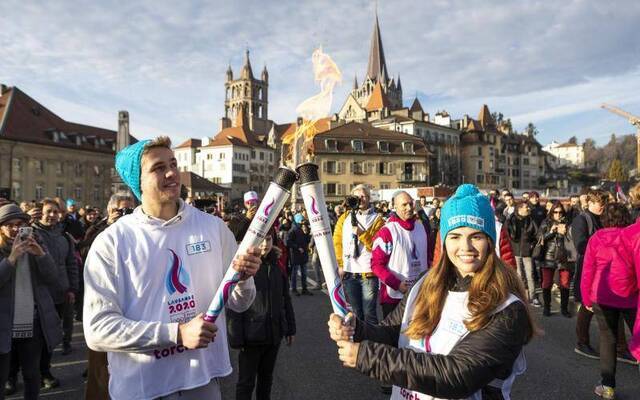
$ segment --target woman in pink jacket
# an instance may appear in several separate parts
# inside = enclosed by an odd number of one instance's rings
[[[584,259],[581,286],[583,305],[588,309],[593,309],[597,318],[600,334],[600,362],[602,381],[595,389],[596,394],[606,399],[614,399],[615,393],[616,352],[619,324],[619,319],[623,318],[631,330],[635,322],[638,302],[638,288],[630,252],[626,251],[622,241],[624,228],[631,224],[632,220],[628,210],[620,203],[609,203],[602,216],[603,229],[597,231],[589,240]]]

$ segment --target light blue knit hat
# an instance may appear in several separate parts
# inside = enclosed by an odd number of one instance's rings
[[[141,160],[143,151],[146,144],[150,142],[150,140],[143,140],[128,146],[117,153],[115,159],[115,166],[118,173],[123,181],[132,191],[137,198],[141,201],[140,175],[141,177]]]
[[[470,227],[481,231],[486,234],[496,243],[495,215],[490,203],[488,197],[479,192],[478,188],[471,184],[464,184],[459,186],[454,195],[446,201],[441,211],[440,228],[441,239],[443,244],[448,233],[454,229],[461,227]]]

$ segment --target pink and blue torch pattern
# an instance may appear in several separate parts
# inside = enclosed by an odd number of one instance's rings
[[[215,322],[220,314],[221,314],[233,290],[239,281],[241,276],[240,272],[235,272],[229,280],[223,281],[221,285],[223,290],[220,290],[216,293],[215,306],[211,309],[206,312],[204,319],[209,322]]]

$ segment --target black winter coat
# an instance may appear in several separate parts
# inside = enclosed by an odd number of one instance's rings
[[[294,223],[286,236],[286,245],[289,251],[290,259],[289,257],[290,265],[303,265],[307,263],[309,258],[309,247],[311,239],[310,234],[305,233],[298,224]],[[302,252],[299,250],[302,249]]]
[[[600,217],[587,210],[575,217],[571,225],[571,235],[577,252],[576,263],[576,269],[574,287],[574,297],[576,302],[581,302],[581,292],[580,287],[582,268],[585,253],[589,238],[598,230],[602,228]]]
[[[571,236],[570,225],[566,225],[567,233],[563,235],[557,232],[551,231],[555,225],[553,221],[546,219],[540,228],[540,233],[543,239],[543,252],[544,266],[548,268],[571,268],[576,258],[575,250]]]
[[[515,212],[506,219],[507,228],[514,256],[519,257],[531,257],[532,250],[536,243],[537,237],[537,227],[531,216],[521,217]]]
[[[514,302],[503,310],[495,314],[485,328],[468,334],[446,355],[419,353],[407,348],[401,349],[397,348],[402,318],[408,297],[406,294],[393,312],[379,325],[373,325],[357,320],[354,341],[361,342],[357,358],[356,368],[364,374],[388,384],[392,384],[440,398],[466,398],[481,389],[483,400],[503,400],[500,390],[487,385],[496,378],[505,379],[510,375],[513,364],[524,346],[531,330],[525,306],[520,302]],[[467,290],[471,279],[459,278],[452,290],[456,291]]]
[[[296,331],[295,317],[289,293],[288,279],[277,265],[277,258],[276,251],[272,251],[262,263],[260,268],[254,277],[254,281],[256,288],[256,297],[249,309],[241,313],[226,309],[228,336],[229,343],[232,348],[240,348],[248,346],[271,345],[279,343],[284,336],[294,336]]]
[[[533,220],[535,223],[537,228],[539,228],[544,220],[547,218],[547,213],[546,209],[539,204],[536,205],[531,207],[531,211],[530,215]]]

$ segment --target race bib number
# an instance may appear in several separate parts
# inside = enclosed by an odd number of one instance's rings
[[[211,245],[209,241],[203,241],[201,242],[194,243],[188,244],[186,246],[187,254],[189,255],[193,255],[197,254],[211,251]]]

